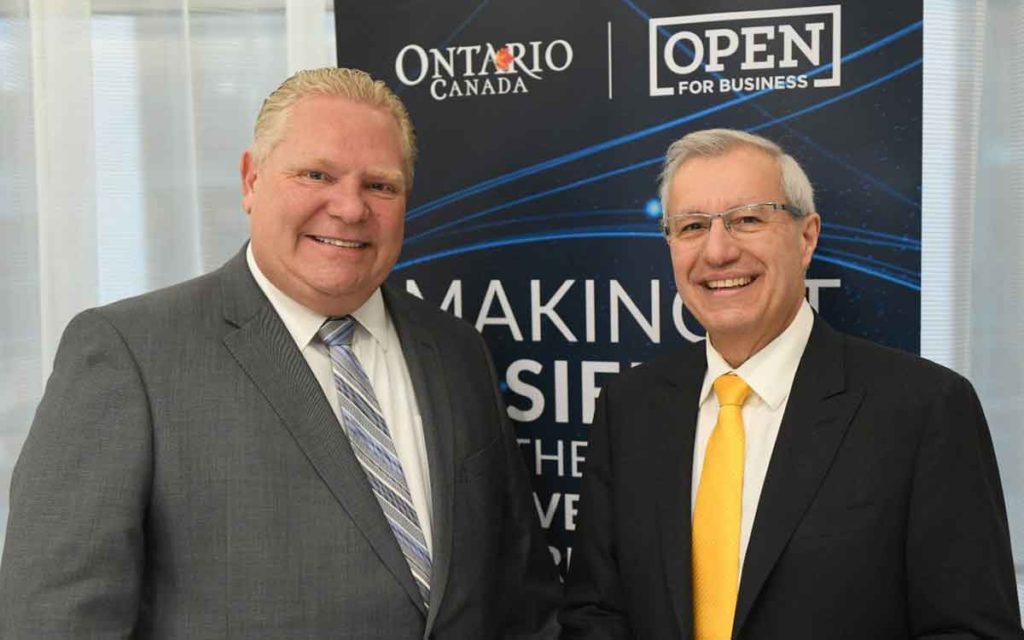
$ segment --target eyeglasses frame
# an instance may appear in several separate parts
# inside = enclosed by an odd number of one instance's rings
[[[762,202],[742,205],[737,206],[718,213],[712,214],[700,212],[689,212],[665,215],[658,223],[667,239],[673,239],[669,229],[669,221],[686,216],[699,216],[708,220],[708,234],[715,219],[721,219],[724,227],[731,237],[736,237],[732,231],[732,220],[727,218],[740,211],[766,207],[776,211],[786,211],[796,218],[804,217],[804,213],[801,209],[793,205],[773,202]]]

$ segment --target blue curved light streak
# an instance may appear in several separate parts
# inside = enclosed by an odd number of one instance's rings
[[[921,288],[920,283],[874,269],[867,267],[855,262],[823,254],[816,254],[813,259],[819,261],[840,266],[872,276],[898,285],[914,291],[920,292]]]
[[[921,65],[923,60],[919,58],[890,72],[881,77],[871,81],[852,90],[788,114],[746,129],[750,132],[755,132],[791,120],[839,101],[889,80]]]
[[[864,170],[854,166],[830,150],[824,147],[805,134],[787,125],[783,125],[787,131],[800,139],[818,153],[898,200],[919,209],[920,203],[905,195],[881,179]],[[879,49],[896,40],[923,27],[923,21],[918,21],[883,38],[843,58],[844,62],[853,60],[872,51]],[[650,21],[652,17],[630,0],[622,1],[645,20]],[[833,63],[828,63],[806,73],[806,77],[813,77],[832,69]],[[752,102],[751,107],[767,118],[776,117],[762,105]],[[676,46],[693,60],[694,51],[680,41]],[[662,27],[657,30],[667,39],[669,35],[668,30]],[[738,97],[746,96],[745,92],[732,90],[731,94]],[[710,75],[716,79],[722,78],[723,74],[713,71]]]
[[[848,231],[853,233],[867,235],[890,240],[907,244],[907,245],[920,250],[922,242],[918,239],[909,237],[902,235],[898,235],[857,227],[830,222],[822,222],[822,229],[834,229]]]
[[[527,216],[512,218],[504,218],[499,220],[477,224],[440,234],[439,237],[444,237],[469,233],[485,229],[506,226],[523,222],[550,221],[550,220],[594,217],[615,216],[644,213],[642,209],[598,209],[595,210],[553,213],[540,216]]]
[[[876,188],[899,201],[920,211],[921,206],[919,201],[905,194],[876,176],[861,169],[851,164],[839,155],[832,152],[808,136],[792,127],[787,126],[787,131],[799,138],[806,144],[810,146],[821,155],[834,162],[846,170],[872,185]]]
[[[444,49],[473,21],[484,7],[489,4],[490,0],[482,0],[478,6],[472,11],[466,17],[437,47],[439,49]],[[403,84],[395,90],[396,95],[402,96],[409,87]]]
[[[443,230],[483,216],[521,204],[559,193],[608,178],[663,162],[662,156],[653,158],[572,182],[568,184],[517,198],[436,226],[426,231],[411,236],[406,239],[406,244],[412,244],[434,235]],[[882,76],[836,96],[808,106],[800,110],[747,129],[749,131],[755,131],[793,119],[856,95],[898,76],[920,65],[922,59],[918,59]]]
[[[438,234],[437,238],[461,235],[483,230],[509,226],[526,222],[549,222],[555,220],[620,216],[634,214],[644,214],[644,222],[634,223],[639,225],[650,224],[645,211],[641,209],[596,209],[581,211],[552,213],[535,216],[525,216],[486,222],[448,231]],[[871,246],[888,247],[904,251],[920,251],[920,243],[911,239],[884,233],[857,229],[843,225],[823,224],[821,239]],[[852,235],[828,232],[832,228],[850,230],[858,233]],[[575,229],[563,228],[558,231],[568,232]],[[860,234],[868,235],[873,237],[864,237]],[[626,228],[623,224],[619,228]]]
[[[911,24],[843,57],[842,60],[844,63],[881,48],[900,38],[923,27],[923,20]],[[642,18],[649,21],[652,17],[630,0],[622,0],[624,4],[628,6]],[[831,69],[833,64],[829,63],[817,68],[805,74],[810,77],[817,75]],[[691,57],[694,54],[684,45],[679,44]]]
[[[483,0],[455,29],[437,48],[442,49],[446,48],[451,42],[455,38],[472,22],[484,7],[488,4],[490,0]]]
[[[554,240],[572,240],[602,238],[655,238],[664,243],[663,235],[658,232],[626,232],[609,230],[601,231],[568,233],[564,232],[544,233],[510,237],[452,248],[400,262],[394,267],[393,272],[400,271],[409,267],[463,254],[482,251],[489,249]],[[921,284],[857,262],[825,254],[815,254],[814,260],[845,267],[919,292]]]
[[[882,260],[856,253],[829,247],[819,247],[816,253],[854,260],[858,260],[861,264],[868,265],[872,265],[890,272],[897,273],[907,277],[915,281],[919,281],[920,277],[920,273],[919,269],[914,269],[901,266]]]
[[[844,235],[822,232],[819,238],[841,242],[847,242],[864,245],[888,247],[903,251],[920,251],[919,247],[899,242]]]
[[[544,161],[486,180],[433,200],[409,210],[406,217],[410,221],[450,203],[510,182],[631,142],[749,101],[774,90],[766,89],[761,91],[750,93],[672,120],[627,134]],[[921,28],[921,22],[916,22],[843,57],[844,62],[852,60]],[[830,67],[830,64],[811,71],[807,75],[815,75]]]
[[[656,164],[660,164],[663,158],[657,157],[599,174],[540,192],[528,195],[490,207],[472,214],[436,226],[428,230],[407,238],[405,244],[412,244],[432,236],[443,230],[483,216],[521,204],[569,190],[611,177]]]
[[[397,263],[392,271],[397,271],[411,266],[461,254],[475,252],[493,248],[553,240],[565,240],[576,239],[638,237],[644,238],[655,237],[664,242],[664,236],[659,232],[626,232],[611,230],[590,232],[552,232],[511,237],[456,247],[411,259]]]

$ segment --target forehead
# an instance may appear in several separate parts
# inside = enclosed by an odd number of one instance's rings
[[[392,114],[384,109],[339,96],[321,95],[311,95],[299,99],[287,110],[278,146],[291,146],[300,145],[306,149],[375,151],[383,155],[401,155],[401,136],[398,124]]]
[[[771,200],[783,200],[781,170],[777,161],[765,151],[749,146],[739,146],[719,156],[707,157],[695,157],[687,160],[679,167],[670,184],[668,203],[670,211],[695,210],[715,211],[739,205]]]

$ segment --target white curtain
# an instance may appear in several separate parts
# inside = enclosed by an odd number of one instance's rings
[[[78,310],[176,282],[216,267],[238,249],[246,236],[246,221],[240,208],[237,164],[262,98],[293,69],[334,64],[333,16],[329,0],[0,0],[0,329],[0,547],[6,524],[10,474],[28,429],[64,325]],[[1024,4],[1016,0],[925,0],[925,81],[922,297],[922,354],[965,374],[976,384],[989,418],[1003,474],[1020,583],[1024,570],[1024,214]]]
[[[1008,510],[1020,601],[1024,604],[1024,214],[1024,4],[1018,0],[924,0],[924,103],[921,355],[959,371],[974,383],[986,413],[997,453]]]
[[[240,206],[239,157],[251,139],[251,127],[263,98],[294,69],[335,64],[333,3],[325,0],[0,0],[0,315],[0,549],[6,529],[10,476],[49,373],[59,336],[69,319],[82,309],[174,283],[219,266],[240,248],[247,235],[247,222]]]

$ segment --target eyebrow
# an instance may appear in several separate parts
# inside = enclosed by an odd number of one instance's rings
[[[740,199],[737,204],[726,207],[719,208],[713,212],[709,212],[707,209],[698,207],[681,208],[669,214],[703,213],[708,214],[708,213],[715,214],[754,204],[758,204],[770,202],[777,202],[781,203],[784,201],[778,200],[774,200],[770,198],[766,199],[748,198],[750,199]]]
[[[400,182],[404,187],[405,181],[404,173],[400,171],[385,170],[385,169],[370,168],[365,173],[366,177]]]
[[[397,182],[401,184],[402,188],[406,188],[406,182],[404,172],[400,170],[392,170],[376,167],[370,167],[363,173],[367,178]],[[311,165],[325,168],[328,172],[335,173],[338,171],[338,167],[334,162],[322,157],[315,157],[308,161],[295,163],[295,169],[297,170],[302,167],[307,167]]]

